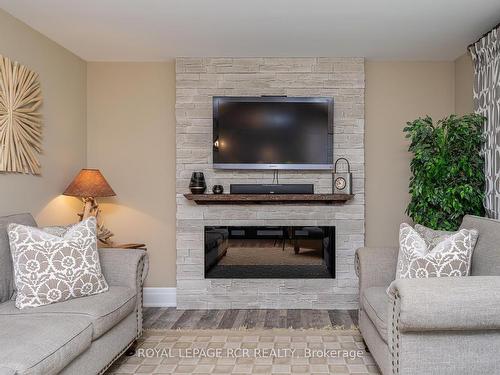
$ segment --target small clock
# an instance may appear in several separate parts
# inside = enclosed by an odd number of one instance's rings
[[[350,169],[350,165],[347,159],[343,158],[339,158],[335,163],[334,171],[333,176],[333,194],[352,194],[352,175]],[[347,165],[347,172],[338,172],[337,168],[337,164],[340,160],[344,160]]]
[[[335,179],[335,187],[339,190],[343,190],[346,186],[346,181],[343,177],[339,177]]]

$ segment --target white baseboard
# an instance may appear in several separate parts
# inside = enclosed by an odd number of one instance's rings
[[[143,303],[144,307],[176,307],[176,288],[147,287],[145,287],[143,291],[144,300]]]

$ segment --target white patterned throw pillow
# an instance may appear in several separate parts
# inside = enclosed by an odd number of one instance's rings
[[[55,236],[62,237],[66,234],[68,230],[72,228],[75,225],[79,225],[77,224],[70,224],[72,225],[62,226],[52,226],[39,228],[43,231],[49,234],[51,234]]]
[[[396,278],[419,278],[440,277],[469,276],[470,270],[472,255],[478,235],[478,231],[474,229],[462,229],[455,233],[451,232],[449,234],[445,232],[434,231],[435,236],[430,236],[427,240],[418,232],[408,224],[403,223],[400,227],[399,239],[400,245]]]
[[[450,236],[459,232],[446,231],[442,230],[435,230],[424,226],[419,224],[415,224],[414,228],[417,233],[423,238],[426,243],[428,248],[432,248]]]
[[[71,227],[61,236],[48,233],[38,228],[15,224],[9,224],[8,232],[14,269],[14,276],[17,292],[15,304],[17,308],[34,307],[100,293],[108,290],[108,285],[101,271],[99,256],[97,248],[96,223],[95,217],[91,217]]]

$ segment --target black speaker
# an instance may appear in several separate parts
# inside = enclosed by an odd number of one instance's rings
[[[230,184],[230,193],[233,194],[314,194],[314,184]]]

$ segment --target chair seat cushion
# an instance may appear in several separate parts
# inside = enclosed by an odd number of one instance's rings
[[[33,308],[17,309],[13,300],[0,305],[0,321],[5,316],[18,316],[27,315],[40,317],[41,316],[81,316],[86,318],[92,325],[92,339],[94,340],[100,337],[127,316],[134,310],[136,303],[136,293],[131,289],[126,287],[110,286],[108,291],[100,294],[80,298],[58,303]]]
[[[75,358],[91,346],[92,334],[92,325],[87,317],[74,315],[50,316],[34,316],[12,315],[0,317],[0,368],[3,374],[7,374],[11,371],[16,374],[40,374],[49,375],[58,373]]]
[[[362,308],[366,313],[376,328],[383,340],[387,343],[388,339],[388,333],[387,328],[388,318],[389,298],[386,292],[386,287],[372,287],[364,290],[364,292],[361,298],[361,302]]]

